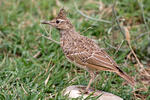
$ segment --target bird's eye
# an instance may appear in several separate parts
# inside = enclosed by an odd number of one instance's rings
[[[57,25],[60,21],[58,20],[56,20]]]

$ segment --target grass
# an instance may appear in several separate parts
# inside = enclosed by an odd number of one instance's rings
[[[86,2],[83,0],[77,0],[76,3],[79,9],[80,10],[87,15],[97,19],[101,18],[113,22],[113,24],[109,24],[101,22],[88,19],[80,14],[75,8],[74,3],[70,0],[35,0],[1,0],[0,5],[0,99],[5,100],[35,100],[39,99],[42,100],[49,99],[58,100],[67,99],[67,97],[62,95],[62,91],[67,87],[71,85],[87,85],[89,80],[88,73],[72,64],[67,61],[59,45],[52,42],[48,40],[41,36],[42,34],[47,35],[40,23],[41,20],[49,20],[56,16],[60,8],[65,7],[68,11],[68,16],[76,28],[76,30],[80,32],[87,37],[95,39],[101,47],[106,48],[107,52],[113,57],[120,67],[122,69],[130,75],[135,77],[139,83],[138,84],[134,92],[132,92],[132,88],[128,85],[125,85],[125,81],[114,73],[106,72],[101,72],[92,86],[97,89],[113,93],[127,100],[131,100],[150,99],[150,86],[139,82],[148,82],[149,76],[146,80],[144,76],[140,76],[138,72],[134,69],[136,65],[138,67],[135,59],[132,54],[128,57],[130,50],[124,38],[120,32],[114,19],[111,9],[109,9],[102,15],[102,11],[103,11],[113,4],[114,1],[102,0],[103,5],[108,5],[104,7],[100,13],[99,9],[99,5],[100,1],[96,0],[96,1],[87,0]],[[130,27],[131,44],[139,59],[142,63],[146,69],[149,68],[148,62],[150,59],[149,47],[150,17],[150,0],[125,0],[123,1],[117,1],[117,5],[116,9],[118,18],[125,18],[127,22],[123,25]],[[52,29],[52,35],[53,39],[59,41],[59,35],[57,29]],[[119,47],[119,46],[123,40],[120,50],[116,52],[116,50],[111,47]],[[34,59],[34,55],[40,52],[40,55]],[[142,10],[139,4],[143,4],[143,8]],[[48,26],[45,26],[46,30],[50,30]],[[110,31],[111,27],[113,29]],[[108,11],[110,10],[110,14]]]

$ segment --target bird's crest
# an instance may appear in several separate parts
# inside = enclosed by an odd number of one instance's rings
[[[66,10],[65,12],[64,8],[61,8],[58,14],[57,18],[64,19],[66,19]]]

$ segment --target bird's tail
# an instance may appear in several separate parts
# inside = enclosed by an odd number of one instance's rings
[[[120,69],[118,68],[119,71],[117,72],[116,73],[124,79],[130,84],[134,87],[135,85],[135,80],[131,77],[129,76],[124,72]]]

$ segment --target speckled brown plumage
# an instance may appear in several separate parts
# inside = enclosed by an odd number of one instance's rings
[[[58,29],[60,32],[60,38],[61,46],[65,55],[69,61],[74,63],[78,66],[87,70],[90,74],[91,78],[87,87],[86,90],[88,90],[91,84],[95,77],[95,71],[107,71],[114,72],[116,73],[127,81],[132,85],[134,86],[135,83],[134,80],[121,70],[113,59],[106,53],[104,49],[99,48],[99,47],[95,42],[88,38],[79,34],[80,33],[76,32],[73,26],[70,21],[66,17],[64,9],[61,9],[57,17],[50,21],[43,22],[43,24],[49,24],[54,27]]]

